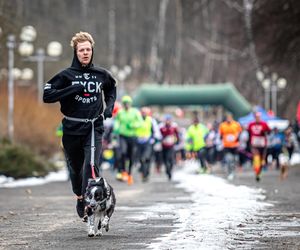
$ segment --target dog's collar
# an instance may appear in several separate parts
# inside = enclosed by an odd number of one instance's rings
[[[105,198],[102,200],[97,202],[96,206],[93,208],[89,205],[87,206],[93,209],[94,210],[98,209],[96,208],[99,207],[100,207],[101,211],[102,210],[106,209],[104,207],[103,209],[101,205],[107,201],[107,198]]]
[[[98,202],[98,206],[99,206],[101,211],[104,211],[106,208],[106,204],[107,198],[104,198],[104,199]]]
[[[99,205],[107,201],[107,198],[104,198],[104,199],[96,203],[100,204]]]

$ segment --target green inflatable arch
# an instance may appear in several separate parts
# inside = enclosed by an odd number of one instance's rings
[[[133,99],[133,105],[138,107],[155,105],[164,106],[173,105],[178,106],[201,105],[222,105],[227,110],[231,112],[234,116],[236,118],[247,115],[251,110],[251,105],[247,101],[237,90],[231,83],[225,83],[223,84],[188,85],[169,85],[147,84],[143,84],[138,90]]]

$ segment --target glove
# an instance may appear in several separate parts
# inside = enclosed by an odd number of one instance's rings
[[[109,118],[113,117],[112,116],[112,112],[110,111],[111,110],[106,108],[104,111],[103,116],[104,114],[104,119]]]

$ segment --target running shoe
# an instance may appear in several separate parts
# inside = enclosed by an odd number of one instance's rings
[[[128,173],[125,171],[123,171],[122,174],[122,179],[124,182],[128,181],[128,177],[129,177]]]
[[[256,175],[256,181],[259,182],[261,178],[260,175]]]
[[[116,175],[116,180],[121,181],[123,181],[122,174],[123,173],[118,172]]]
[[[127,183],[128,185],[132,185],[133,183],[133,179],[132,175],[128,175]]]
[[[201,174],[206,174],[207,170],[206,172],[206,168],[202,168],[202,167],[198,169],[198,173]]]
[[[76,210],[79,217],[82,218],[84,217],[85,203],[84,199],[82,197],[81,199],[77,199]]]
[[[234,173],[230,173],[227,177],[228,180],[231,181],[234,179]]]

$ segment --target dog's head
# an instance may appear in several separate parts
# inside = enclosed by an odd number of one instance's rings
[[[95,179],[90,179],[86,190],[85,199],[89,207],[93,208],[91,209],[95,209],[99,206],[101,211],[106,209],[107,191],[105,187],[104,181],[102,177]]]

